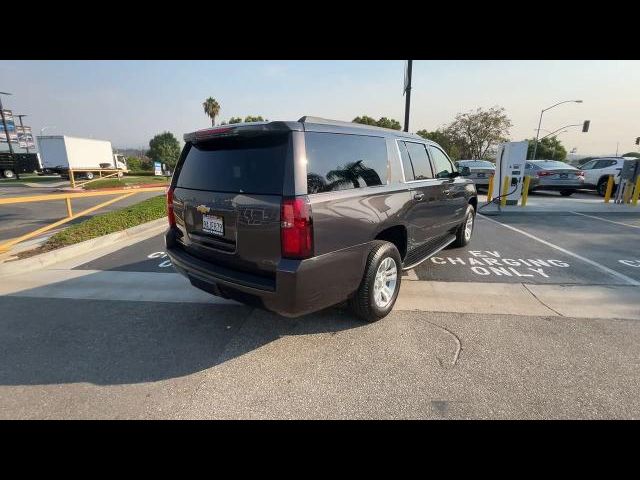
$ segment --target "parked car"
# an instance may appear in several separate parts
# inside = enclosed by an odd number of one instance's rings
[[[463,175],[467,178],[472,179],[477,186],[488,186],[490,177],[495,174],[495,164],[489,161],[481,160],[460,160],[455,163],[457,168],[468,167],[469,169],[469,175]]]
[[[584,172],[564,162],[552,160],[530,160],[526,162],[525,171],[525,175],[530,176],[529,192],[539,190],[545,190],[558,191],[563,196],[570,196],[578,189],[583,188],[584,184]]]
[[[440,145],[413,134],[365,125],[305,117],[296,122],[261,122],[214,127],[185,135],[185,144],[167,193],[169,228],[165,235],[166,251],[175,268],[195,286],[213,294],[262,307],[289,317],[307,314],[348,300],[353,311],[364,320],[374,321],[387,315],[392,310],[400,288],[402,270],[411,269],[448,245],[464,246],[471,240],[478,198],[473,182],[461,176]]]
[[[610,174],[614,176],[614,191],[620,181],[620,173],[625,159],[622,157],[605,157],[593,159],[583,164],[581,168],[584,172],[584,188],[595,189],[600,196],[605,196],[607,184]]]

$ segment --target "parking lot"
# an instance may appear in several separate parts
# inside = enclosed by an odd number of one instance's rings
[[[640,249],[640,215],[630,208],[623,213],[519,212],[479,215],[473,240],[467,248],[448,248],[404,275],[400,297],[393,313],[376,324],[362,324],[342,306],[290,320],[205,294],[175,273],[165,255],[162,233],[55,265],[42,271],[14,277],[0,287],[0,418],[640,418]],[[623,310],[609,307],[618,301]]]
[[[584,214],[561,213],[561,214],[479,216],[473,241],[468,247],[457,249],[445,249],[416,268],[408,274],[426,281],[485,282],[512,283],[608,285],[640,285],[640,260],[638,243],[640,239],[640,216],[634,213],[609,214],[606,218]],[[76,269],[118,271],[172,273],[171,263],[164,254],[164,242],[162,234],[75,267]]]

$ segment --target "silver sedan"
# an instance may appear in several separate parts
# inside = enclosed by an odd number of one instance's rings
[[[552,160],[530,160],[526,162],[526,171],[525,175],[531,177],[529,191],[542,190],[547,190],[558,191],[563,196],[571,196],[576,190],[584,187],[584,172],[566,163]]]
[[[483,160],[460,160],[455,163],[459,170],[463,167],[469,167],[470,174],[464,177],[471,179],[478,186],[488,186],[490,177],[495,174],[495,165],[491,162]]]

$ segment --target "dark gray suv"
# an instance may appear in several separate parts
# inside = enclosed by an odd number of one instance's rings
[[[463,246],[471,240],[478,197],[473,182],[462,177],[439,145],[412,134],[370,126],[303,116],[298,122],[273,122],[226,125],[185,135],[185,144],[167,194],[169,229],[166,234],[167,252],[175,268],[195,286],[212,294],[256,305],[289,317],[305,314],[348,300],[355,314],[372,322],[390,313],[400,289],[402,271],[414,267],[448,245]]]

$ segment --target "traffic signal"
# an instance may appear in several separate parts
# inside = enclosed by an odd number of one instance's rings
[[[585,120],[583,124],[582,132],[584,133],[588,132],[590,124],[590,120]]]
[[[636,145],[640,145],[640,137],[637,137],[635,143]]]

